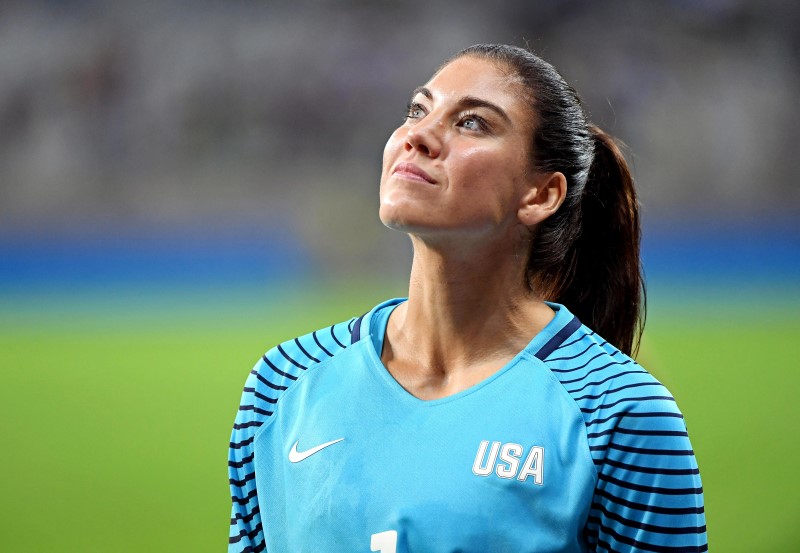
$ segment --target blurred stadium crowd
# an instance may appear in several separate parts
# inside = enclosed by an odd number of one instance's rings
[[[401,295],[409,261],[408,240],[381,227],[377,214],[382,145],[404,115],[409,93],[453,53],[479,41],[526,45],[556,65],[583,96],[595,122],[627,143],[643,205],[645,269],[651,306],[642,362],[669,386],[686,416],[703,474],[712,549],[732,553],[799,551],[797,453],[797,371],[800,300],[800,188],[795,167],[800,153],[800,2],[783,0],[118,0],[0,0],[0,376],[0,418],[7,454],[1,458],[0,550],[81,551],[209,551],[224,547],[230,513],[225,457],[242,383],[255,358],[275,343],[359,313],[390,295]]]
[[[585,99],[595,121],[629,144],[648,225],[667,229],[712,221],[723,227],[757,227],[779,219],[796,242],[800,195],[794,164],[800,152],[800,4],[776,0],[614,1],[465,2],[377,1],[226,1],[99,2],[77,1],[4,1],[0,7],[0,249],[72,237],[180,236],[179,241],[251,238],[253,245],[294,241],[324,268],[374,261],[391,268],[407,260],[404,240],[380,231],[375,210],[382,144],[402,116],[410,89],[424,82],[440,62],[459,49],[479,41],[525,44],[560,68]]]

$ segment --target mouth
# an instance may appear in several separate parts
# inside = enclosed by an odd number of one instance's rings
[[[403,162],[394,167],[393,175],[409,180],[413,180],[430,184],[436,184],[437,181],[427,173],[416,165],[408,162]]]

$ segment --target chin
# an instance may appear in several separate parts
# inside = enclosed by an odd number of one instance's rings
[[[382,205],[379,212],[379,216],[382,223],[388,228],[402,232],[409,233],[415,233],[433,230],[436,225],[430,219],[430,214],[416,213],[414,209],[404,209],[396,205],[388,206]]]
[[[384,226],[393,230],[406,231],[406,230],[411,222],[406,214],[402,213],[402,210],[397,209],[397,206],[388,206],[381,205],[379,212],[379,217]]]

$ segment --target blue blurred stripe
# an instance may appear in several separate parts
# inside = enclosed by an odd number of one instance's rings
[[[795,280],[800,279],[800,218],[785,217],[748,223],[740,221],[712,221],[676,222],[670,225],[664,223],[652,225],[645,229],[642,250],[644,266],[648,277],[677,278],[683,280],[742,279],[768,279]]]
[[[100,231],[54,235],[26,233],[0,234],[0,288],[7,290],[53,287],[92,287],[98,285],[251,284],[307,278],[319,272],[323,264],[287,225],[227,228],[223,231],[198,226],[193,228],[104,232]],[[776,279],[800,282],[800,222],[785,218],[746,224],[730,221],[719,223],[700,221],[650,225],[644,232],[643,258],[647,279],[651,282],[727,282]]]
[[[293,234],[281,228],[241,228],[216,234],[211,230],[195,229],[169,232],[64,234],[58,236],[32,235],[0,236],[0,287],[7,289],[34,289],[40,287],[90,287],[95,285],[190,284],[260,283],[306,275],[314,270],[314,261],[307,247]]]

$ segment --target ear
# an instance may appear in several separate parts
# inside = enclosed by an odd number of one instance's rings
[[[567,187],[566,179],[562,172],[549,173],[536,175],[532,186],[522,198],[518,212],[518,218],[521,223],[529,227],[538,224],[556,212],[565,199]]]

